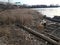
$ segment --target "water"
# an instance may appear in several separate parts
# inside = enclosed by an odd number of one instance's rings
[[[48,16],[49,17],[60,16],[60,7],[58,8],[31,8],[34,10],[38,10],[36,11],[40,12],[44,15]]]

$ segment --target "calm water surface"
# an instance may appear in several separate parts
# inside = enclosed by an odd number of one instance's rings
[[[60,7],[58,8],[31,8],[34,10],[38,10],[36,11],[40,12],[45,15],[49,17],[53,17],[57,15],[58,16],[60,16]]]

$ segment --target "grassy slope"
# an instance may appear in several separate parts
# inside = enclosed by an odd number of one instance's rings
[[[39,22],[44,17],[42,16],[43,15],[37,12],[37,11],[29,10],[29,9],[13,9],[13,10],[6,10],[0,13],[0,24],[2,22],[3,24],[0,25],[0,40],[1,42],[0,42],[1,45],[7,45],[8,44],[8,45],[33,45],[34,44],[34,45],[40,45],[41,43],[44,44],[44,43],[42,43],[42,41],[38,38],[29,33],[27,31],[24,31],[23,29],[17,27],[17,26],[15,26],[15,23],[19,24],[20,25],[22,24],[22,25],[29,25],[29,26],[32,25],[32,27],[34,22],[38,22],[38,23],[41,23]],[[37,24],[37,23],[36,24]],[[29,24],[30,24],[30,25]],[[43,28],[43,27],[42,27]],[[38,40],[39,39],[39,40]]]

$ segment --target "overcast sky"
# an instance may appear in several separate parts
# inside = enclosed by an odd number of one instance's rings
[[[59,4],[60,6],[60,0],[10,0],[10,2],[22,2],[20,3],[24,4],[22,3],[32,5],[40,4],[44,4],[48,5],[53,4]],[[1,1],[9,1],[7,0],[0,0]]]

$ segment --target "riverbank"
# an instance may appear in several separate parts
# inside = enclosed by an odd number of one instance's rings
[[[46,28],[44,28],[44,25],[41,24],[41,22],[43,18],[43,14],[40,13],[34,10],[31,10],[31,9],[24,9],[24,8],[19,9],[18,7],[17,9],[8,9],[8,10],[4,10],[4,11],[0,12],[0,45],[47,45],[48,44],[51,45],[51,43],[48,42],[48,41],[44,40],[45,38],[43,39],[43,38],[38,38],[39,37],[33,34],[33,33],[31,33],[23,28],[21,28],[22,25],[27,26],[28,27],[28,29],[32,29],[33,31],[37,31],[38,32],[37,35],[38,33],[43,33],[46,32],[44,35],[46,35],[46,33],[48,33],[51,34],[52,33],[52,36],[54,34],[56,35],[56,32],[59,34],[57,35],[58,38],[58,35],[60,34],[57,31],[54,31],[56,29],[56,27],[58,27],[58,31],[60,27],[59,24],[56,26],[56,23],[52,22],[51,21],[47,20],[48,22],[47,22],[47,25]],[[49,25],[51,22],[53,25]],[[52,29],[52,27],[54,28]],[[49,37],[49,35],[47,35]],[[59,26],[59,27],[58,26]],[[52,31],[53,30],[53,31]],[[55,33],[54,32],[55,32]],[[54,39],[54,38],[53,39]]]
[[[4,10],[4,11],[0,12],[0,45],[33,45],[34,44],[34,45],[37,45],[38,44],[38,45],[42,43],[43,44],[43,41],[42,41],[43,39],[40,40],[38,37],[35,37],[33,34],[31,34],[23,29],[18,27],[20,25],[21,26],[21,25],[24,25],[27,26],[33,29],[34,27],[36,27],[37,24],[40,23],[40,21],[43,18],[43,15],[36,11],[33,10],[29,10],[29,9],[10,9],[10,10]],[[43,27],[41,29],[43,29]],[[37,28],[35,29],[36,30]],[[40,19],[38,20],[38,19]],[[38,44],[38,43],[40,43]],[[38,40],[39,39],[39,40]]]

